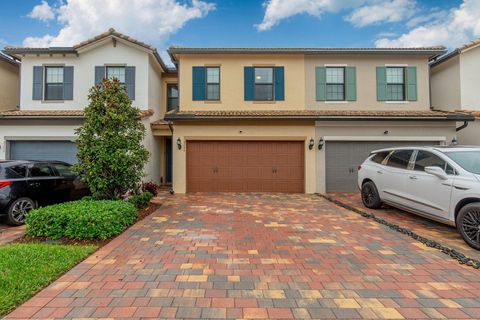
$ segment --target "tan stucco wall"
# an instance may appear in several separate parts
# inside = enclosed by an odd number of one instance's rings
[[[455,136],[455,122],[445,122],[397,121],[369,121],[359,122],[343,121],[345,122],[336,121],[334,122],[316,122],[316,136],[315,141],[318,142],[322,137],[327,142],[321,151],[316,150],[317,171],[316,192],[324,193],[326,190],[325,157],[328,147],[328,141],[338,141],[340,136],[342,141],[428,141],[433,138],[440,138],[436,141],[445,141],[448,145]],[[383,134],[388,129],[388,135]]]
[[[174,126],[173,145],[173,188],[176,193],[186,193],[186,149],[188,145],[185,141],[192,140],[298,140],[305,141],[305,189],[306,193],[314,193],[316,187],[315,150],[308,150],[308,144],[309,140],[315,137],[315,127],[313,122],[290,123],[286,122],[281,123],[263,122],[211,122],[207,123],[178,123]],[[176,141],[179,137],[182,142],[182,149],[178,150]]]
[[[12,110],[16,109],[19,105],[20,96],[19,67],[11,64],[0,59],[0,110]]]
[[[478,118],[473,122],[469,122],[468,127],[460,131],[457,133],[458,143],[464,145],[480,145],[480,118]]]
[[[460,62],[460,56],[456,56],[431,68],[431,83],[432,105],[435,109],[444,110],[449,110],[451,111],[461,109],[461,97]]]
[[[406,56],[396,55],[392,56],[370,55],[344,55],[330,56],[326,55],[309,56],[305,56],[306,109],[339,110],[428,110],[430,105],[429,96],[429,80],[427,56]],[[393,102],[377,101],[376,84],[376,67],[387,65],[417,66],[417,101],[399,102]],[[317,66],[325,66],[332,65],[352,66],[356,68],[357,101],[343,102],[328,102],[316,100],[316,89],[315,70]]]
[[[292,110],[305,109],[305,93],[304,60],[303,55],[213,55],[202,55],[179,55],[180,62],[179,69],[179,80],[181,85],[180,94],[180,110]],[[272,102],[248,101],[244,101],[244,66],[284,66],[285,74],[285,100]],[[220,66],[220,90],[221,100],[216,102],[206,101],[192,101],[192,66]]]

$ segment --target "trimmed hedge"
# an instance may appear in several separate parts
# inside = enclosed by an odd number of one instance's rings
[[[53,205],[31,210],[26,217],[26,235],[34,237],[46,237],[52,239],[68,238],[78,240],[104,240],[119,234],[126,229],[129,225],[133,224],[138,216],[137,210],[133,204],[128,202],[119,200],[115,201],[111,200],[80,200]]]
[[[150,202],[150,201],[154,196],[155,195],[150,192],[144,192],[144,193],[137,195],[132,195],[129,199],[128,197],[128,202],[132,203],[135,207],[140,209],[146,207]]]

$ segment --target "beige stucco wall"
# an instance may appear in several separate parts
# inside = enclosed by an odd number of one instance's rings
[[[431,83],[432,105],[435,109],[453,111],[461,108],[461,97],[460,62],[460,56],[456,56],[431,68]]]
[[[180,94],[180,110],[292,110],[305,109],[305,93],[304,60],[303,55],[238,55],[234,54],[216,55],[202,55],[179,55],[180,62],[179,69],[179,80],[181,85]],[[256,101],[244,101],[244,66],[284,66],[285,74],[285,101],[266,102]],[[220,101],[192,101],[192,66],[220,66]]]
[[[479,92],[480,76],[480,47],[475,47],[464,51],[460,55],[460,79],[461,87],[460,85],[461,101],[461,109],[468,110],[480,110],[480,96]]]
[[[378,55],[339,55],[335,56],[323,55],[306,55],[305,60],[306,109],[337,110],[428,110],[430,105],[429,96],[429,80],[427,56],[417,56],[395,55],[386,56]],[[377,101],[376,84],[376,66],[417,66],[417,101],[388,102],[382,101]],[[345,102],[329,102],[316,100],[316,79],[315,75],[317,66],[327,66],[329,65],[352,66],[356,68],[356,82],[357,100]]]
[[[20,88],[19,75],[19,67],[7,62],[0,60],[0,110],[12,110],[16,109],[19,105]]]
[[[186,193],[186,148],[188,148],[187,140],[297,140],[305,141],[305,189],[306,193],[314,193],[316,187],[315,150],[308,150],[308,144],[309,140],[315,137],[315,127],[313,122],[240,122],[228,122],[190,123],[178,123],[174,125],[173,146],[173,188],[176,193]],[[182,142],[182,150],[177,149],[176,142],[179,137]]]
[[[316,152],[316,169],[317,171],[316,192],[324,193],[326,190],[325,155],[328,149],[328,141],[430,141],[444,141],[448,145],[455,136],[455,122],[449,122],[393,121],[365,121],[361,122],[341,121],[324,122],[316,122],[316,136],[315,141],[318,142],[322,138],[327,142],[322,150]],[[388,129],[388,135],[383,134]]]
[[[458,143],[464,145],[480,145],[480,118],[478,118],[473,122],[469,122],[468,127],[460,131],[457,133]]]

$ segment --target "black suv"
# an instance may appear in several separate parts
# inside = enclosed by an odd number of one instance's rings
[[[26,213],[30,210],[39,206],[79,199],[89,194],[88,189],[70,169],[70,165],[64,162],[56,161],[19,161],[0,161],[0,215],[7,215],[7,223],[14,225],[20,225],[24,223]]]

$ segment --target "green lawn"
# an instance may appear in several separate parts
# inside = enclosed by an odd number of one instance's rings
[[[89,245],[85,246],[28,243],[26,244],[11,244],[0,247],[0,315],[4,315],[10,311],[16,306],[25,301],[32,296],[38,291],[49,284],[59,276],[74,266],[95,250],[96,246]]]

